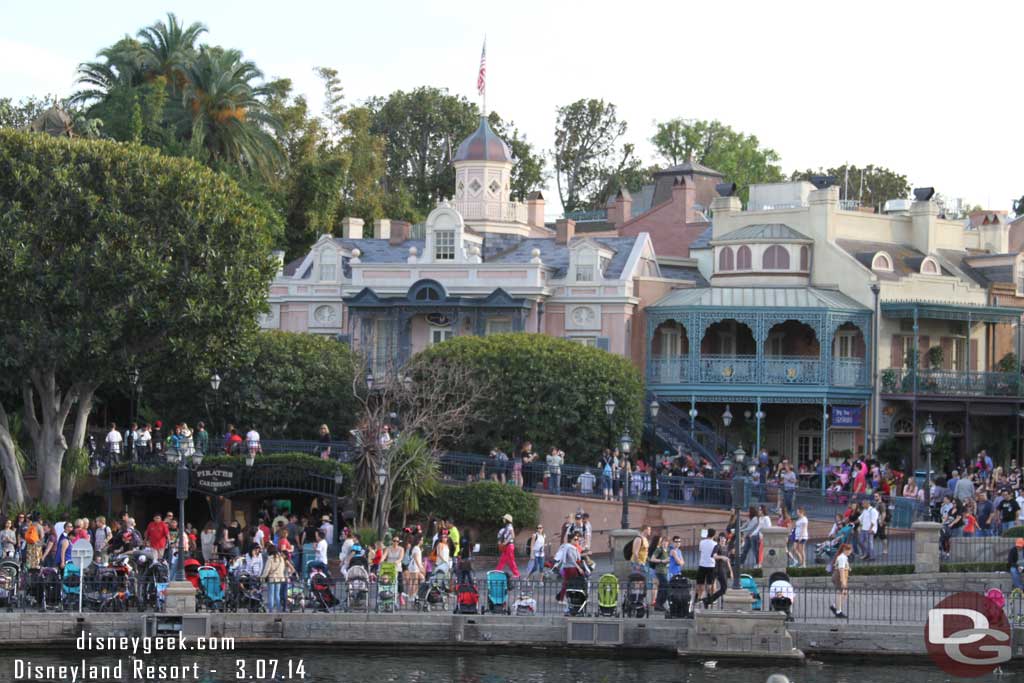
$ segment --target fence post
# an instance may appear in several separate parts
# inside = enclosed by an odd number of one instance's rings
[[[940,550],[939,545],[941,524],[934,522],[916,522],[912,524],[913,534],[914,573],[936,573],[940,571]]]
[[[620,581],[626,581],[630,571],[630,562],[624,556],[624,549],[629,544],[640,534],[636,529],[614,529],[609,533],[611,548],[613,573],[618,577]]]
[[[788,564],[787,546],[790,530],[784,527],[769,527],[760,531],[765,545],[762,566],[764,575],[769,576],[775,571],[786,571]]]

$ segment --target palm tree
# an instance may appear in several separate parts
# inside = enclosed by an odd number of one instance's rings
[[[132,38],[126,36],[112,46],[103,49],[96,55],[103,61],[86,62],[79,65],[77,82],[87,87],[73,94],[69,99],[69,105],[87,105],[103,101],[119,88],[129,88],[138,85],[144,81],[143,55],[140,44]]]
[[[184,85],[187,69],[196,57],[196,42],[201,35],[207,32],[207,27],[196,21],[185,28],[174,13],[168,13],[166,23],[161,21],[140,30],[137,35],[140,41],[140,50],[143,60],[143,64],[150,78],[160,75],[165,76],[172,87],[179,91]]]
[[[188,68],[181,99],[181,110],[178,114],[183,130],[183,137],[189,140],[194,153],[204,155],[212,164],[231,163],[269,177],[285,160],[272,132],[279,132],[282,126],[280,120],[267,108],[267,100],[271,93],[270,87],[253,83],[264,76],[252,62],[244,61],[238,50],[203,46],[198,56]]]

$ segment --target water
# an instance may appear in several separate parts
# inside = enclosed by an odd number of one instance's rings
[[[188,676],[180,680],[208,683],[234,683],[240,680],[261,680],[255,676],[262,659],[266,668],[265,680],[270,680],[271,659],[277,659],[277,681],[300,680],[309,683],[527,683],[762,683],[771,673],[783,673],[794,683],[945,683],[952,679],[934,667],[915,665],[901,659],[887,665],[861,664],[862,658],[786,666],[744,666],[720,661],[713,670],[698,662],[687,662],[662,656],[605,658],[596,655],[560,656],[523,650],[499,655],[494,651],[453,654],[440,649],[426,654],[421,651],[405,654],[338,651],[328,654],[316,649],[301,650],[277,644],[261,648],[240,650],[229,655],[180,657],[166,655],[143,657],[147,665],[198,665],[199,678]],[[14,659],[30,660],[33,665],[77,664],[80,659],[72,650],[58,656],[38,650],[0,654],[0,683],[14,682]],[[118,658],[94,656],[86,660],[89,665],[111,665]],[[131,657],[124,653],[125,681],[138,681],[130,675]],[[973,679],[979,681],[1016,680],[1020,673],[1011,671],[1010,676]],[[237,660],[245,660],[245,671],[239,671]],[[298,678],[300,660],[306,677]],[[294,677],[288,679],[288,660]]]

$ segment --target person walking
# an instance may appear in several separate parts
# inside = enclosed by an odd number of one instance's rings
[[[268,587],[267,612],[285,611],[281,599],[286,593],[286,562],[283,556],[274,545],[269,545],[266,552],[267,557],[263,569],[261,578]]]
[[[729,543],[727,535],[721,534],[718,539],[715,551],[712,556],[715,562],[715,576],[718,588],[715,592],[705,596],[704,601],[705,610],[715,603],[726,593],[731,583],[733,574],[729,553]]]
[[[667,536],[660,536],[651,544],[655,547],[649,559],[649,564],[653,568],[657,586],[655,600],[652,608],[656,611],[664,611],[668,592],[668,567],[670,560],[668,547],[669,541]]]
[[[809,537],[808,529],[809,525],[804,508],[801,506],[797,508],[797,516],[794,522],[794,539],[793,548],[799,567],[806,567],[806,548]]]
[[[502,519],[504,526],[498,533],[497,540],[498,540],[499,560],[495,569],[502,572],[507,567],[510,569],[512,577],[518,579],[520,575],[514,556],[514,550],[515,534],[513,526],[513,519],[511,515],[505,514]]]
[[[878,529],[878,511],[871,505],[870,501],[866,500],[862,502],[862,509],[858,519],[860,528],[859,539],[862,552],[860,559],[867,561],[873,560],[874,537]]]
[[[797,489],[797,476],[791,464],[784,462],[781,478],[783,498],[783,505],[787,513],[792,517],[794,512]]]
[[[830,609],[836,618],[848,618],[843,609],[847,597],[850,566],[849,558],[853,551],[851,544],[842,544],[833,563],[832,572],[832,579],[836,592],[836,598],[834,603],[830,605]]]
[[[718,545],[714,529],[708,529],[705,536],[698,545],[699,555],[696,594],[696,601],[701,601],[705,591],[709,596],[714,593],[715,573],[716,562],[713,557]],[[705,602],[705,608],[711,603]]]
[[[753,549],[754,559],[756,565],[758,561],[760,542],[760,525],[756,506],[750,506],[748,512],[748,520],[741,530],[743,542],[738,563],[741,567],[745,564],[748,553]]]
[[[527,566],[527,581],[536,571],[543,579],[545,561],[546,545],[546,539],[543,525],[538,525],[528,541],[528,549],[530,553],[530,559]]]

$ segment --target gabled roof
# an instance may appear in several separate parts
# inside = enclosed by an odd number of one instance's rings
[[[756,224],[743,227],[711,240],[714,242],[763,240],[796,240],[812,242],[811,238],[784,224],[778,223],[770,224]]]
[[[791,309],[798,308],[838,310],[864,312],[870,310],[839,291],[805,287],[708,287],[702,288],[675,290],[648,308],[691,308],[695,307],[714,308],[720,307],[743,308],[782,308]]]
[[[892,272],[881,271],[877,270],[873,271],[878,278],[884,280],[896,280],[919,273],[921,264],[926,254],[908,245],[879,242],[843,239],[837,239],[835,244],[852,256],[866,268],[872,271],[872,260],[877,252],[883,251],[893,258],[893,268]],[[955,272],[950,270],[947,265],[940,262],[941,275],[960,277],[967,280],[973,279],[959,271]],[[945,253],[942,253],[943,259],[948,260]]]
[[[712,237],[713,228],[710,224],[695,240],[693,240],[689,246],[690,251],[697,249],[709,248]]]
[[[653,174],[656,177],[662,175],[676,175],[691,174],[695,173],[723,178],[726,177],[720,172],[693,161],[687,161],[680,164],[658,171]]]

